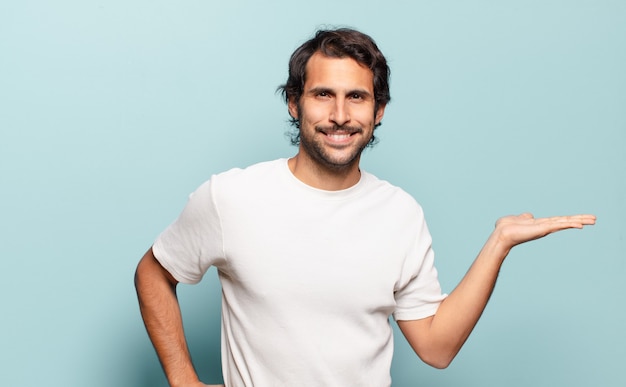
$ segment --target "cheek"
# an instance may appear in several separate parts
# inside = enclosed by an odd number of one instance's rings
[[[356,120],[364,126],[375,125],[378,118],[373,112],[373,108],[359,108],[352,112],[352,120]]]
[[[302,104],[300,113],[302,117],[300,117],[301,121],[305,121],[313,123],[316,123],[327,119],[329,114],[327,110],[323,104]]]

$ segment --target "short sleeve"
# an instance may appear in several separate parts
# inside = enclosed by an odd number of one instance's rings
[[[407,256],[403,266],[402,279],[395,292],[396,308],[393,314],[395,320],[413,320],[425,318],[435,314],[441,302],[447,295],[442,293],[437,271],[434,264],[434,252],[432,248],[432,240],[420,207],[420,218],[415,235],[416,239]]]
[[[177,219],[159,235],[152,247],[155,257],[168,272],[179,282],[192,284],[200,281],[205,273],[211,265],[217,265],[224,260],[222,237],[219,214],[213,199],[213,183],[209,180],[203,184],[189,196],[188,202]]]

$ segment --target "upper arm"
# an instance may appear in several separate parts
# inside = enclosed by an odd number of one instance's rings
[[[424,354],[427,346],[429,335],[429,330],[434,317],[433,315],[422,319],[414,320],[401,320],[397,321],[398,326],[406,339],[418,356],[423,359]]]
[[[137,287],[141,286],[141,282],[143,281],[164,280],[168,282],[171,287],[175,287],[178,282],[171,274],[171,273],[164,268],[155,257],[152,248],[150,248],[141,259],[137,267],[135,274],[135,286]]]
[[[431,329],[434,316],[430,316],[425,318],[416,320],[398,320],[397,322],[400,329],[410,345],[421,360],[427,364],[436,368],[446,368],[454,358],[454,354],[450,356],[449,352],[442,352],[438,346]]]

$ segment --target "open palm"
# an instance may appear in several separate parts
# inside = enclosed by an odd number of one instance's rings
[[[582,228],[586,225],[594,225],[597,218],[593,215],[583,215],[559,216],[544,218],[534,218],[532,214],[528,213],[519,215],[502,217],[496,223],[496,229],[494,233],[498,235],[499,240],[504,243],[506,247],[511,248],[519,244],[529,241],[541,238],[549,234],[562,230],[572,228]]]

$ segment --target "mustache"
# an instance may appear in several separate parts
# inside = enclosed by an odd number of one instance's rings
[[[342,125],[338,125],[328,125],[327,126],[321,125],[316,126],[314,130],[328,134],[339,132],[351,134],[364,132],[360,126]]]

